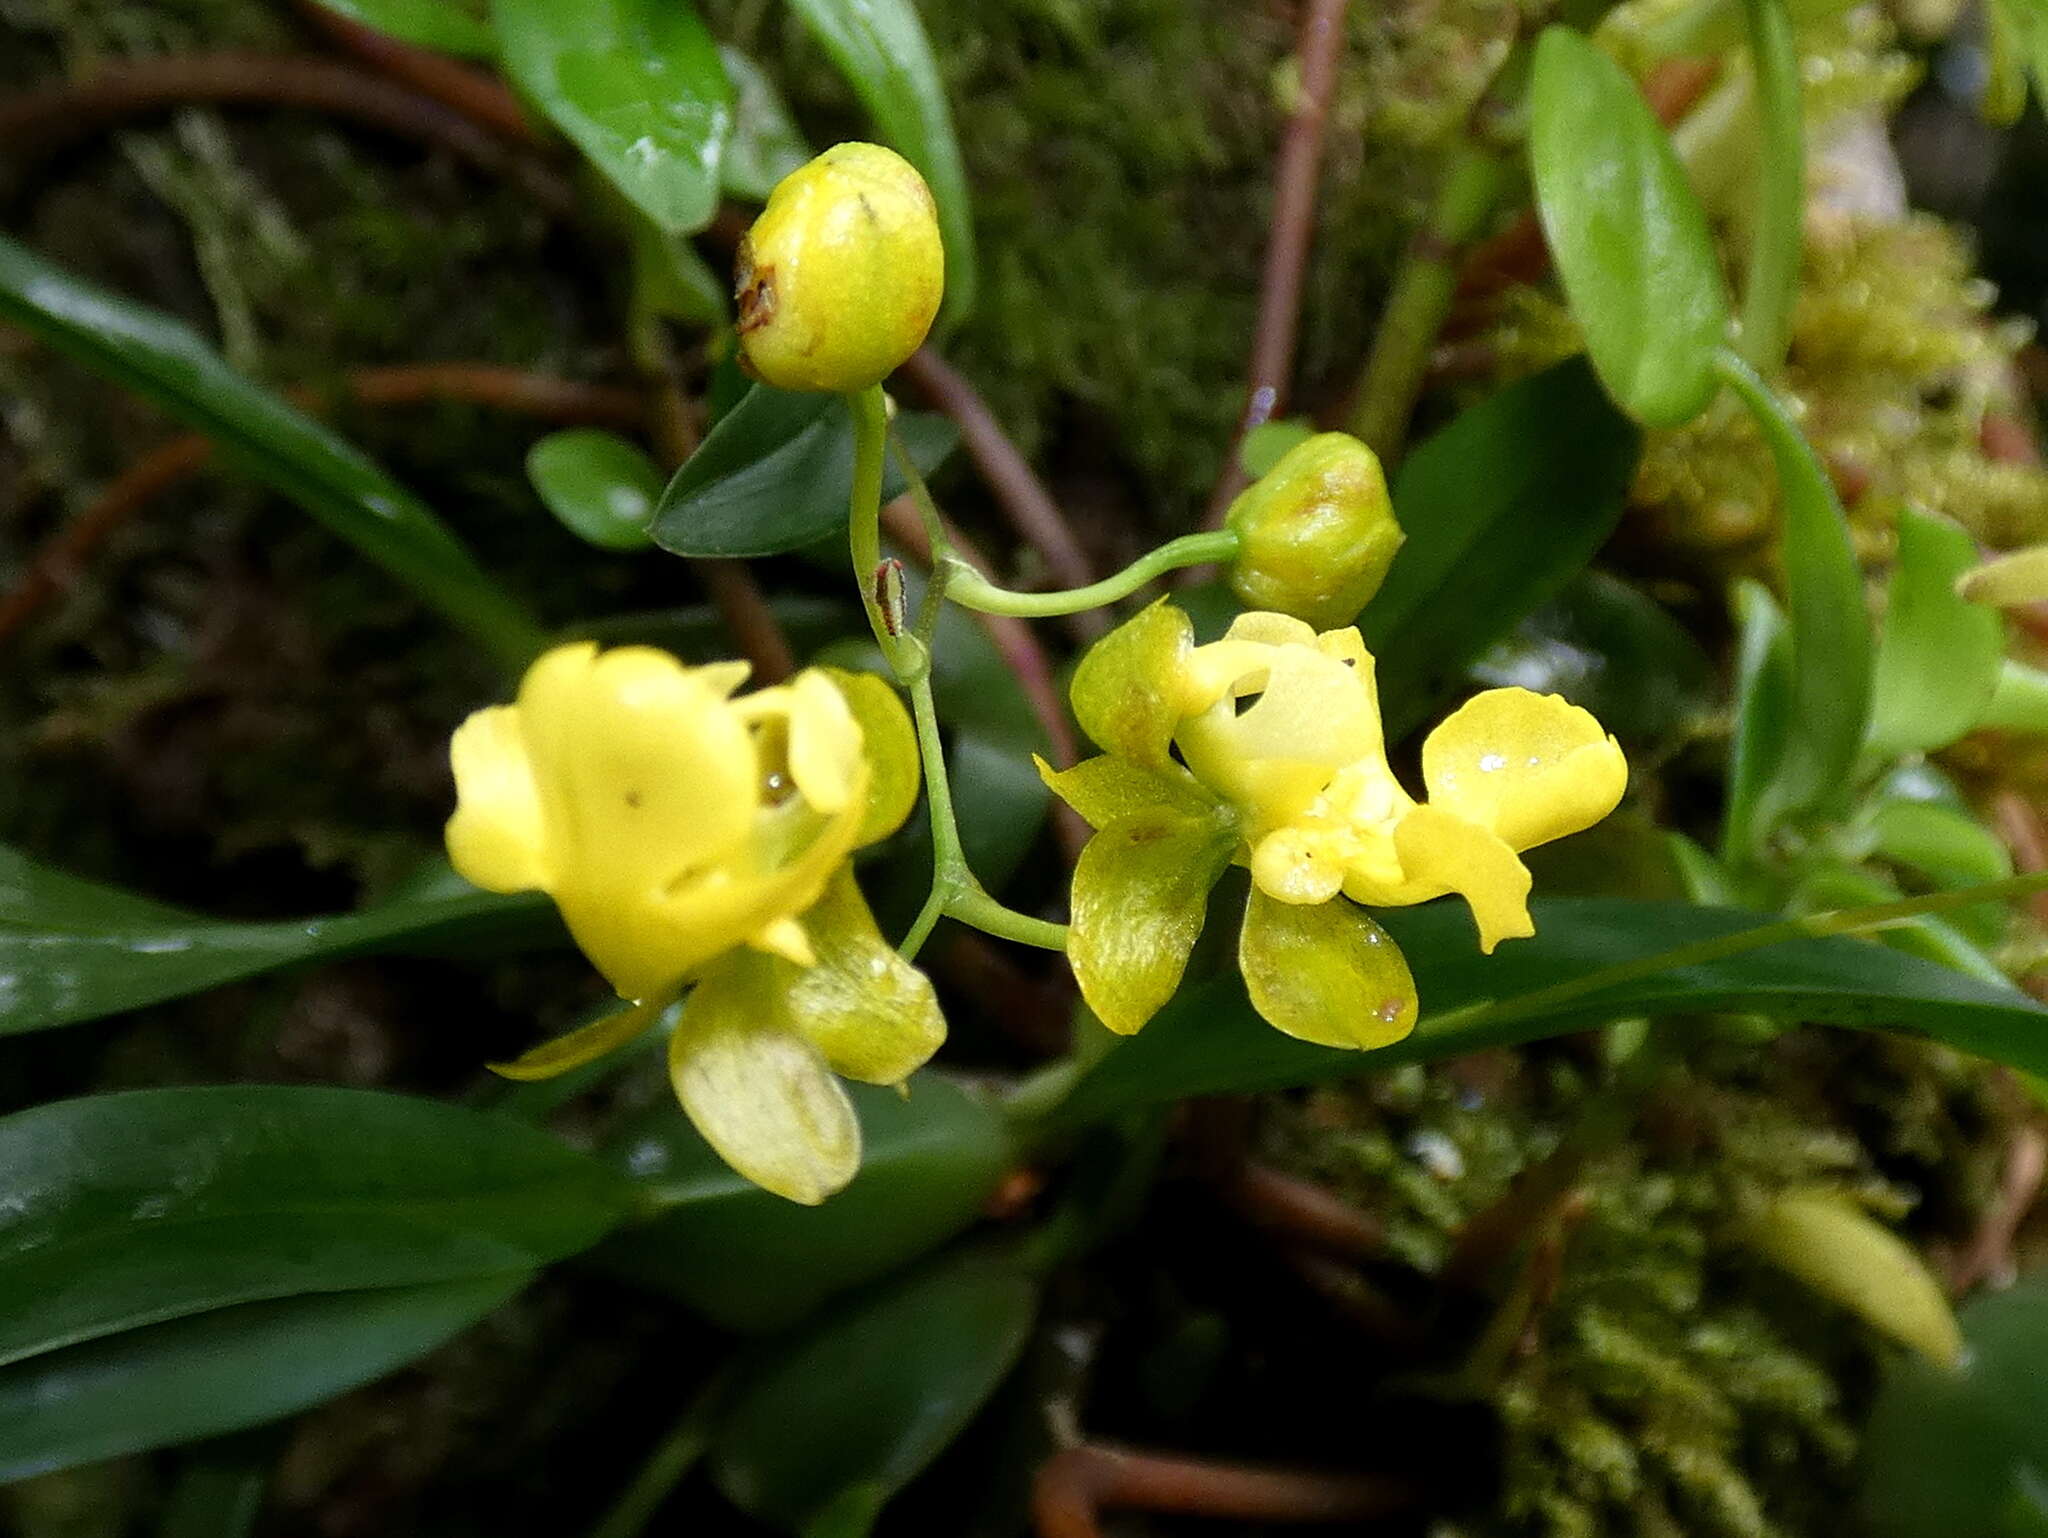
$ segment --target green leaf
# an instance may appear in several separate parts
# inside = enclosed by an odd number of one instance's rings
[[[852,480],[855,433],[844,401],[833,395],[786,392],[757,384],[721,419],[662,494],[650,532],[656,544],[683,556],[756,556],[780,553],[814,543],[845,527]],[[904,413],[894,423],[921,471],[929,472],[951,451],[958,434],[943,417]],[[885,477],[884,498],[901,494],[905,487],[892,462]]]
[[[255,1449],[242,1446],[241,1442],[263,1440],[260,1433],[246,1439],[230,1439],[196,1451],[180,1472],[157,1531],[159,1538],[247,1538],[259,1517],[269,1479],[270,1456],[257,1456]]]
[[[1545,29],[1536,46],[1530,97],[1530,152],[1538,212],[1573,314],[1582,328],[1594,366],[1616,402],[1646,426],[1675,427],[1697,416],[1716,394],[1715,354],[1727,338],[1730,308],[1705,215],[1661,126],[1626,73],[1591,42],[1561,25]]]
[[[507,934],[555,934],[546,899],[531,894],[507,898],[467,889],[375,906],[352,914],[268,923],[246,923],[191,916],[37,867],[12,850],[0,850],[0,979],[0,1036],[91,1020],[306,962],[384,951],[434,953]],[[44,894],[55,894],[44,913]],[[25,898],[27,907],[4,906]]]
[[[1573,360],[1517,383],[1461,415],[1405,459],[1391,489],[1396,513],[1408,535],[1381,589],[1358,620],[1361,632],[1376,657],[1389,733],[1396,738],[1414,727],[1492,642],[1557,593],[1589,561],[1618,522],[1640,448],[1640,432],[1611,406],[1582,360]]]
[[[2014,868],[2007,846],[1966,811],[1922,801],[1893,799],[1878,804],[1870,819],[1875,852],[1885,859],[1919,873],[1944,889],[1958,889],[2011,876]]]
[[[912,0],[789,0],[850,82],[887,142],[921,171],[937,204],[946,257],[946,288],[941,317],[954,322],[971,313],[976,295],[976,253],[967,182],[937,64]]]
[[[531,618],[476,565],[467,550],[432,513],[346,442],[278,397],[232,370],[195,332],[171,318],[93,287],[0,235],[0,320],[10,321],[90,368],[155,402],[175,419],[212,440],[255,478],[298,504],[336,534],[391,572],[510,666],[521,667],[545,642]]]
[[[1916,1356],[1895,1360],[1873,1405],[1861,1454],[1861,1516],[1875,1538],[1958,1538],[1964,1534],[2015,1535],[2031,1530],[2009,1520],[2016,1507],[2023,1510],[2048,1464],[2048,1346],[2048,1282],[2033,1277],[2006,1291],[1981,1294],[1958,1313],[1967,1351],[1957,1369],[1942,1369]]]
[[[1897,523],[1898,550],[1876,654],[1866,757],[1877,761],[1943,748],[1973,729],[1992,699],[2004,653],[2004,626],[1997,612],[1962,599],[1955,590],[1956,580],[1977,562],[1976,545],[1970,533],[1950,521],[1909,507],[1901,510]]]
[[[748,55],[723,43],[718,50],[735,94],[733,131],[727,144],[722,169],[725,190],[740,198],[764,202],[778,182],[812,158],[812,151],[773,81]]]
[[[1256,1018],[1234,976],[1185,991],[1138,1036],[1122,1044],[1084,1075],[1055,1118],[1068,1126],[1197,1095],[1254,1093],[1372,1073],[1634,1016],[1723,1010],[1785,1020],[1911,1031],[2033,1072],[2048,1069],[2048,1011],[2022,994],[1858,938],[1805,938],[1620,983],[1533,1014],[1460,1023],[1458,1011],[1572,982],[1597,969],[1652,957],[1679,946],[1728,936],[1772,921],[1762,915],[1680,904],[1602,899],[1540,899],[1531,905],[1537,935],[1505,943],[1489,958],[1473,949],[1469,916],[1450,903],[1374,913],[1408,957],[1425,1013],[1413,1035],[1370,1053],[1314,1047],[1285,1037]]]
[[[532,1274],[524,1271],[452,1281],[250,1303],[96,1340],[0,1369],[0,1482],[238,1430],[289,1415],[376,1379],[428,1353],[497,1308],[525,1285]]]
[[[489,58],[496,52],[496,38],[488,23],[453,0],[319,0],[321,7],[407,44],[466,57]]]
[[[685,234],[707,226],[718,207],[721,159],[732,124],[732,91],[715,42],[687,0],[491,0],[505,70],[523,94],[563,132],[618,189],[664,230]]]
[[[536,442],[526,458],[528,475],[544,504],[566,528],[591,545],[618,552],[645,549],[651,543],[645,530],[662,489],[661,471],[642,451],[612,433],[588,428],[559,431]]]
[[[1783,516],[1782,554],[1790,648],[1790,714],[1783,769],[1761,793],[1758,832],[1761,837],[1780,816],[1838,805],[1849,791],[1870,718],[1873,683],[1873,641],[1862,580],[1845,513],[1823,468],[1770,388],[1743,362],[1725,351],[1718,362],[1722,376],[1749,408],[1769,447],[1778,479]]]
[[[1765,794],[1781,774],[1792,729],[1792,674],[1791,651],[1783,612],[1767,589],[1752,580],[1740,579],[1733,592],[1738,634],[1735,705],[1721,845],[1722,860],[1735,864],[1759,851],[1771,830],[1764,804]]]
[[[635,1193],[625,1178],[531,1126],[459,1107],[384,1093],[315,1087],[235,1086],[146,1090],[60,1101],[0,1119],[0,1167],[14,1172],[12,1200],[0,1212],[0,1295],[11,1300],[0,1320],[0,1364],[171,1319],[264,1299],[490,1276],[533,1268],[589,1247],[624,1216]]]
[[[2008,658],[2002,665],[1992,698],[1978,724],[1982,727],[2048,735],[2048,672]]]
[[[725,1328],[754,1333],[785,1329],[815,1311],[825,1299],[891,1272],[972,1224],[1011,1158],[1003,1126],[985,1102],[929,1072],[913,1079],[907,1099],[888,1088],[848,1085],[863,1131],[861,1171],[845,1189],[819,1207],[803,1207],[771,1196],[732,1171],[695,1132],[673,1104],[663,1103],[630,1120],[606,1143],[603,1154],[642,1185],[662,1214],[613,1235],[590,1259],[607,1270],[680,1301]]]
[[[1025,1344],[1037,1310],[1039,1285],[1027,1269],[998,1252],[976,1248],[943,1259],[907,1279],[885,1286],[829,1316],[773,1356],[734,1393],[713,1452],[712,1471],[721,1489],[743,1510],[792,1534],[821,1531],[828,1517],[839,1518],[830,1531],[865,1534],[866,1521],[845,1522],[849,1505],[868,1520],[959,1434],[1008,1373]]]

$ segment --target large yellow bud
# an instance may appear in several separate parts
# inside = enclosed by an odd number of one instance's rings
[[[1394,516],[1379,460],[1366,445],[1346,433],[1320,433],[1297,445],[1231,504],[1227,525],[1240,536],[1240,551],[1230,573],[1233,590],[1249,608],[1286,613],[1320,629],[1348,625],[1381,585],[1404,536]]]
[[[943,295],[944,255],[934,200],[918,171],[894,151],[871,143],[839,143],[782,180],[738,250],[738,327],[746,360],[759,379],[784,390],[848,393],[879,383],[922,345]]]

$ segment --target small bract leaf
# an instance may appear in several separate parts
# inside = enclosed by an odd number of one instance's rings
[[[1068,958],[1087,1004],[1110,1029],[1126,1036],[1138,1030],[1175,993],[1201,928],[1209,892],[1223,872],[1239,839],[1235,827],[1219,816],[1193,817],[1166,806],[1133,812],[1107,825],[1084,847],[1073,878]]]
[[[664,484],[659,470],[648,456],[618,436],[596,429],[569,429],[540,439],[527,454],[527,472],[539,497],[561,523],[580,538],[599,548],[621,551],[644,549],[651,543],[646,528]]]
[[[1238,948],[1240,965],[1252,1005],[1267,1022],[1290,1036],[1326,1047],[1375,1048],[1399,1041],[1413,1030],[1418,1006],[1417,991],[1405,957],[1386,931],[1361,909],[1343,898],[1306,906],[1278,902],[1253,887]]]
[[[2004,628],[1997,614],[1965,600],[1977,546],[1970,534],[1955,523],[1906,507],[1897,522],[1898,550],[1876,656],[1867,754],[1876,761],[1943,748],[1973,728],[1992,696],[2004,650]]]
[[[1626,73],[1591,42],[1562,25],[1552,25],[1538,39],[1531,82],[1530,151],[1539,215],[1574,317],[1583,329],[1594,366],[1617,404],[1645,425],[1669,427],[1687,422],[1705,408],[1717,390],[1713,357],[1729,332],[1728,300],[1704,213],[1661,126]]]

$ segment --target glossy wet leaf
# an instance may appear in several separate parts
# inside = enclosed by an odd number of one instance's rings
[[[520,91],[588,156],[605,177],[664,230],[685,234],[707,225],[717,209],[722,155],[732,123],[732,91],[713,38],[686,0],[491,0],[504,68]]]
[[[545,900],[535,896],[501,897],[466,888],[387,903],[353,913],[267,923],[238,922],[189,915],[47,870],[12,851],[0,850],[0,1036],[95,1019],[295,965],[383,950],[430,954],[506,937],[545,937],[559,933]]]
[[[846,527],[854,454],[853,427],[844,401],[830,394],[799,394],[756,385],[717,424],[663,492],[650,533],[656,543],[675,553],[694,556],[756,556],[778,553],[814,543]],[[928,473],[951,451],[958,434],[944,418],[906,412],[894,424],[921,470]],[[899,495],[905,486],[892,461],[885,476],[884,497]]]
[[[1973,537],[1956,523],[1906,507],[1898,514],[1896,559],[1875,657],[1867,755],[1877,762],[1947,746],[1973,728],[1990,702],[2004,653],[2004,626],[1998,614],[1958,596],[1956,581],[1976,563],[1977,550]]]
[[[862,1170],[846,1188],[819,1207],[802,1207],[770,1196],[728,1168],[669,1103],[656,1106],[630,1120],[605,1144],[602,1155],[645,1187],[663,1214],[613,1235],[590,1259],[605,1269],[681,1302],[723,1327],[752,1333],[786,1329],[836,1294],[889,1273],[972,1224],[1011,1158],[1001,1121],[982,1100],[928,1072],[912,1080],[907,1099],[884,1087],[848,1086],[863,1129]]]
[[[2031,1520],[2038,1509],[2039,1475],[2048,1468],[2048,1341],[2048,1281],[2031,1277],[2007,1291],[1981,1293],[1959,1311],[1967,1354],[1958,1369],[1944,1369],[1912,1355],[1894,1360],[1873,1406],[1860,1458],[1860,1514],[1873,1538],[1958,1538],[1965,1534],[2017,1538],[2040,1530]]]
[[[468,57],[489,58],[496,50],[496,40],[490,25],[471,9],[454,0],[319,0],[321,7],[407,44]]]
[[[777,183],[811,158],[812,151],[774,82],[750,57],[732,46],[721,44],[719,53],[734,92],[733,125],[721,168],[726,191],[750,201],[764,201]]]
[[[9,321],[93,370],[138,393],[228,452],[242,469],[295,503],[406,584],[510,666],[523,666],[544,640],[529,615],[482,570],[455,536],[424,506],[354,448],[278,396],[234,371],[200,336],[181,322],[88,284],[13,241],[0,235],[0,320]]]
[[[254,1302],[99,1339],[0,1368],[0,1482],[258,1426],[310,1407],[404,1366],[441,1345],[497,1308],[530,1281],[531,1273],[521,1271],[452,1281]]]
[[[869,1519],[962,1431],[1012,1367],[1027,1340],[1038,1306],[1038,1282],[1030,1272],[998,1251],[972,1249],[942,1258],[909,1277],[885,1284],[836,1309],[771,1357],[733,1393],[712,1457],[712,1471],[720,1487],[742,1510],[790,1534],[816,1532],[821,1518],[853,1511]],[[868,1523],[857,1520],[833,1531],[864,1534]]]
[[[946,289],[941,318],[955,321],[971,312],[976,298],[977,266],[969,191],[938,66],[912,0],[789,0],[795,10],[847,78],[886,141],[921,171],[937,204],[946,257]]]
[[[1395,510],[1407,535],[1383,586],[1357,622],[1377,660],[1383,708],[1391,737],[1414,728],[1491,643],[1560,591],[1591,559],[1619,520],[1640,447],[1640,432],[1608,402],[1583,360],[1573,360],[1513,385],[1457,417],[1405,459],[1392,487]]]
[[[1849,791],[1870,718],[1875,650],[1862,579],[1845,514],[1825,470],[1769,387],[1745,364],[1724,353],[1720,372],[1751,412],[1767,443],[1777,476],[1783,524],[1781,541],[1789,663],[1789,714],[1782,765],[1759,793],[1759,835],[1784,816],[1837,806]]]
[[[663,486],[660,470],[644,452],[614,434],[595,429],[571,429],[551,434],[537,442],[527,454],[527,473],[542,501],[564,526],[586,542],[603,549],[629,551],[647,548],[650,542],[646,529]]]
[[[1549,248],[1594,366],[1617,404],[1647,426],[1673,427],[1690,420],[1706,407],[1718,388],[1713,360],[1730,327],[1728,301],[1705,214],[1665,133],[1629,76],[1592,42],[1563,26],[1552,25],[1538,39],[1531,79],[1529,141],[1537,204]]]
[[[232,1086],[131,1091],[56,1102],[0,1119],[0,1167],[10,1171],[10,1197],[0,1217],[0,1365],[117,1332],[257,1300],[489,1276],[532,1268],[588,1248],[625,1215],[635,1193],[625,1178],[537,1129],[457,1106],[385,1093],[316,1087]]]
[[[2048,1010],[2011,987],[1995,985],[1857,937],[1808,938],[1636,979],[1522,1017],[1460,1024],[1455,1011],[1576,981],[1590,972],[1773,922],[1764,915],[1666,902],[1540,898],[1531,904],[1536,936],[1505,943],[1490,957],[1477,954],[1463,908],[1447,903],[1375,912],[1408,960],[1422,1003],[1422,1021],[1406,1039],[1369,1053],[1316,1047],[1281,1036],[1256,1017],[1234,977],[1186,990],[1141,1032],[1109,1053],[1083,1077],[1058,1117],[1073,1124],[1196,1095],[1258,1092],[1372,1073],[1630,1017],[1721,1010],[1778,1019],[1910,1032],[2035,1072],[2048,1070]]]

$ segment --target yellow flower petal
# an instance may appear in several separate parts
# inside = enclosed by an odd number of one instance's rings
[[[779,957],[797,966],[810,966],[816,962],[817,957],[804,926],[795,917],[784,916],[771,920],[745,942],[756,950]]]
[[[1465,898],[1473,910],[1482,951],[1490,954],[1502,939],[1526,937],[1535,933],[1527,905],[1532,877],[1513,849],[1493,833],[1428,803],[1407,812],[1395,829],[1395,850],[1409,881],[1401,896],[1360,897],[1367,902],[1406,904],[1453,892]]]
[[[499,706],[476,711],[456,729],[449,748],[458,797],[457,809],[447,824],[445,836],[451,863],[466,880],[489,891],[508,893],[544,887],[549,883],[546,828],[516,709]]]
[[[1253,880],[1262,891],[1279,902],[1295,904],[1320,904],[1333,898],[1341,891],[1349,862],[1355,855],[1357,841],[1348,828],[1324,822],[1286,825],[1262,839],[1252,851],[1250,867]]]
[[[869,771],[866,811],[855,843],[863,848],[896,831],[909,816],[918,796],[921,766],[911,719],[894,687],[875,674],[823,667],[813,670],[829,679],[839,690],[859,727]]]
[[[925,1063],[945,1040],[946,1026],[929,979],[884,941],[850,871],[842,868],[803,921],[816,955],[815,965],[777,968],[783,995],[779,1003],[789,1027],[816,1047],[834,1072],[864,1082],[895,1085]]]
[[[1108,1028],[1129,1035],[1143,1026],[1176,991],[1203,922],[1209,892],[1223,872],[1238,841],[1232,825],[1219,818],[1193,818],[1169,808],[1152,807],[1113,821],[1087,843],[1076,865],[1070,900],[1068,959],[1086,1002]]]
[[[816,810],[829,816],[846,808],[858,793],[865,801],[867,769],[863,753],[862,730],[844,694],[831,679],[814,670],[804,670],[791,679],[788,688],[788,748],[790,776],[797,790]]]
[[[1192,625],[1185,614],[1162,598],[1092,645],[1076,669],[1070,695],[1082,731],[1105,751],[1163,770],[1171,763],[1169,748],[1181,712],[1181,669],[1192,646]]]
[[[1530,848],[1591,826],[1615,809],[1627,785],[1627,764],[1621,750],[1590,713],[1554,695],[1540,695],[1515,687],[1481,692],[1431,732],[1423,747],[1423,770],[1431,804],[1495,833],[1515,851]]]
[[[795,1202],[814,1206],[844,1186],[859,1169],[861,1141],[859,1124],[847,1094],[828,1069],[818,1049],[782,1023],[774,961],[743,953],[710,972],[688,997],[670,1042],[670,1074],[677,1096],[698,1131],[734,1170],[769,1191]]]
[[[1295,905],[1277,901],[1253,887],[1240,937],[1239,960],[1252,1004],[1271,1025],[1298,1039],[1337,1048],[1376,1048],[1401,1040],[1413,1029],[1418,1008],[1415,985],[1404,957],[1386,932],[1360,909],[1341,898],[1317,905]]]
[[[631,1042],[651,1028],[674,999],[670,994],[626,1007],[534,1047],[511,1062],[488,1064],[491,1071],[510,1080],[531,1081],[553,1078],[595,1060]]]
[[[1156,806],[1167,806],[1198,816],[1215,812],[1219,805],[1186,771],[1173,764],[1168,771],[1154,770],[1106,753],[1079,763],[1066,770],[1056,771],[1042,758],[1035,755],[1033,760],[1044,783],[1092,827],[1099,829],[1120,818]]]

